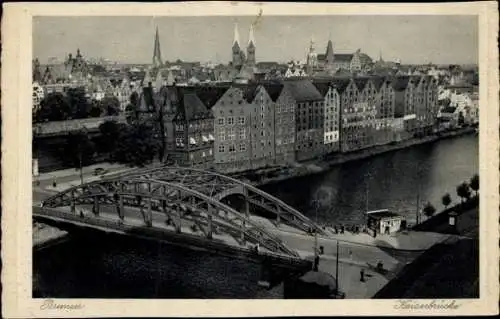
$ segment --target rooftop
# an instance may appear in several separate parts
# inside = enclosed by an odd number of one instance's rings
[[[389,211],[390,210],[384,209],[383,210],[379,210],[371,211],[366,212],[366,214],[372,217],[380,219],[381,218],[395,217],[399,217],[401,216],[397,214]]]
[[[316,88],[311,81],[307,80],[292,80],[283,82],[288,86],[293,97],[297,102],[316,101],[321,101],[324,99],[320,92]]]

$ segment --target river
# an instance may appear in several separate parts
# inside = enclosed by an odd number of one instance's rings
[[[266,291],[257,286],[259,267],[244,261],[216,256],[207,253],[191,251],[166,245],[113,235],[92,235],[79,237],[34,253],[33,264],[33,297],[100,298],[281,298],[279,290]],[[391,209],[405,215],[410,223],[414,221],[418,196],[422,204],[429,200],[439,211],[442,207],[441,196],[447,192],[457,201],[456,186],[479,171],[478,136],[469,135],[380,155],[372,158],[344,164],[317,175],[298,178],[261,187],[266,191],[276,196],[321,223],[362,223],[364,209]],[[318,193],[323,194],[320,207],[317,211],[311,201]]]

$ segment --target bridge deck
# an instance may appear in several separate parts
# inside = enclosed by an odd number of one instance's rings
[[[261,262],[264,260],[272,265],[295,270],[304,270],[311,269],[312,262],[307,259],[288,256],[261,249],[257,255],[254,247],[247,244],[242,244],[227,234],[213,234],[213,239],[206,239],[201,232],[193,232],[189,225],[183,225],[181,233],[176,233],[174,227],[166,225],[163,220],[159,220],[158,213],[153,221],[152,227],[145,226],[142,219],[128,217],[122,224],[119,220],[116,214],[103,213],[97,218],[92,214],[90,210],[85,210],[84,217],[71,214],[66,210],[45,208],[33,206],[33,218],[51,225],[65,229],[69,227],[84,228],[90,228],[107,232],[114,232],[138,237],[165,241],[177,245],[188,247],[192,249],[205,250],[210,252],[249,260],[255,262]]]

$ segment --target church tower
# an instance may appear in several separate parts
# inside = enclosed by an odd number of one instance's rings
[[[256,50],[255,42],[253,26],[251,23],[249,35],[249,40],[247,48],[247,64],[251,66],[254,66],[256,62],[255,55],[255,48]]]
[[[311,38],[309,50],[307,57],[306,63],[306,67],[308,75],[312,75],[312,74],[317,67],[317,61],[318,63],[317,57],[317,53],[315,52],[314,43],[313,39]]]
[[[331,40],[329,40],[327,46],[325,57],[325,61],[327,65],[329,65],[333,64],[334,60],[334,56],[333,45]]]
[[[239,37],[238,27],[237,23],[235,23],[234,30],[234,39],[232,49],[232,62],[233,66],[241,66],[243,62],[244,61],[240,58],[242,57],[241,50],[239,43],[240,42]]]
[[[160,46],[159,33],[158,28],[157,26],[156,31],[154,43],[154,51],[153,55],[152,62],[154,68],[161,67],[163,63],[162,62]]]

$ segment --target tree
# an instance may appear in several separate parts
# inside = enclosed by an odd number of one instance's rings
[[[101,153],[109,153],[109,160],[114,160],[114,156],[116,149],[118,141],[121,137],[121,131],[126,130],[125,126],[124,124],[120,124],[115,121],[106,121],[99,126],[100,136],[99,140],[98,149]]]
[[[464,182],[459,185],[458,185],[456,190],[457,194],[461,199],[462,204],[465,200],[466,200],[470,198],[470,190],[469,186],[467,182]]]
[[[480,175],[476,174],[471,178],[470,183],[470,188],[475,192],[476,196],[477,196],[479,188],[479,176]]]
[[[89,117],[100,117],[103,113],[102,105],[100,101],[94,100],[91,102],[91,106],[89,111],[88,114]]]
[[[101,101],[101,108],[106,115],[109,116],[118,115],[120,110],[120,103],[118,99],[114,96],[105,96]]]
[[[95,145],[90,139],[87,133],[83,131],[75,133],[70,133],[67,137],[63,147],[62,154],[61,154],[66,163],[74,167],[86,166],[92,164],[95,152]]]
[[[38,122],[66,120],[71,113],[71,109],[70,105],[68,101],[63,94],[59,93],[49,93],[41,102],[40,108],[36,115],[36,119]]]
[[[436,211],[435,207],[431,204],[432,203],[427,202],[424,207],[423,210],[424,214],[429,218],[433,216]]]
[[[451,203],[451,197],[449,193],[446,193],[442,198],[442,203],[445,207],[446,210],[447,208]]]
[[[67,93],[67,97],[69,104],[71,108],[71,118],[86,118],[89,116],[92,105],[89,101],[86,95],[85,89],[82,87],[78,87],[76,88],[72,88],[68,89]]]
[[[116,145],[115,153],[114,154],[115,158],[118,162],[131,164],[139,166],[143,166],[152,161],[159,149],[159,141],[154,135],[154,128],[148,123],[135,123],[134,125],[126,126],[120,130],[120,136]]]

